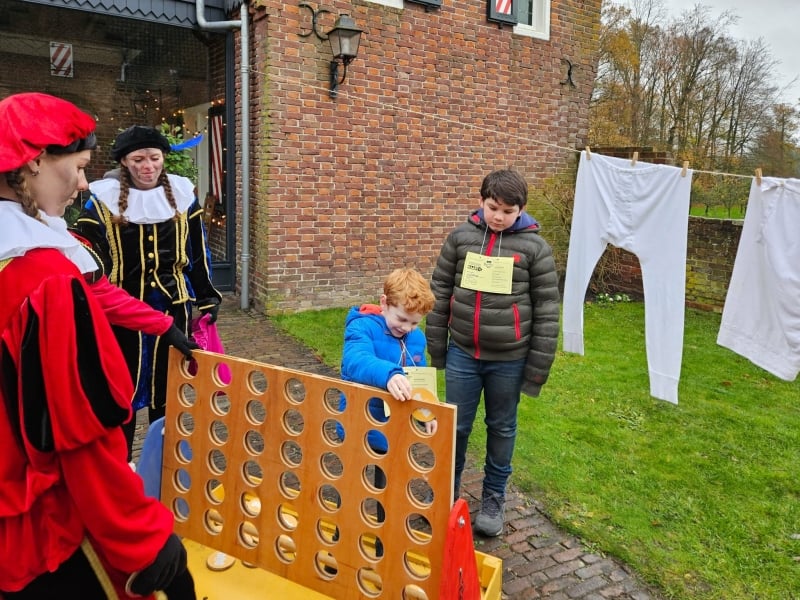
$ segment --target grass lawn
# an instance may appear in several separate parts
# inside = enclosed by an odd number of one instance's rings
[[[721,219],[744,219],[744,213],[741,205],[736,205],[731,207],[730,211],[725,207],[720,205],[716,205],[708,207],[700,204],[693,204],[690,208],[690,215],[701,217]]]
[[[585,306],[585,356],[558,353],[548,382],[539,398],[522,397],[513,483],[540,499],[556,523],[582,538],[591,551],[614,554],[671,598],[714,599],[800,599],[800,382],[783,382],[715,343],[720,317],[716,314],[687,310],[682,373],[677,406],[650,397],[644,343],[644,304],[638,303]],[[274,317],[276,324],[314,349],[332,366],[339,367],[345,308]],[[482,421],[478,418],[470,452],[483,452]]]

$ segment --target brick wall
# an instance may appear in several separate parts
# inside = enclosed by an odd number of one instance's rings
[[[720,312],[723,306],[734,264],[741,234],[743,221],[735,220],[725,220],[690,217],[687,255],[686,304],[691,307]]]
[[[689,216],[686,274],[686,306],[708,311],[721,312],[724,303],[737,252],[743,222],[738,220],[709,219]],[[636,298],[642,298],[643,294],[640,265],[637,257],[629,252],[610,246],[606,252],[615,264],[613,279],[608,285],[608,291],[625,292]],[[601,291],[595,287],[594,291]]]
[[[322,15],[318,30],[328,31],[337,13],[349,13],[364,32],[358,58],[351,64],[337,100],[328,98],[329,42],[299,35],[310,30],[310,12],[291,3],[259,0],[253,13],[251,48],[251,150],[250,289],[254,302],[268,311],[295,310],[345,305],[377,296],[383,276],[396,266],[413,265],[429,275],[445,237],[478,204],[481,179],[493,168],[517,167],[533,186],[553,173],[562,171],[586,142],[588,105],[596,69],[600,0],[567,0],[552,4],[550,41],[514,35],[510,27],[486,22],[486,0],[461,0],[431,11],[410,2],[400,11],[362,0],[328,2],[323,5],[331,14]],[[575,88],[566,83],[566,59],[574,65]]]

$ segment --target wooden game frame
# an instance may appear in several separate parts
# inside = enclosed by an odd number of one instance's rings
[[[410,598],[433,600],[438,597],[452,495],[455,429],[455,407],[414,400],[399,402],[382,390],[327,377],[203,351],[195,351],[196,374],[178,351],[171,349],[160,498],[175,513],[176,533],[334,598]],[[390,408],[389,420],[383,424],[369,415],[368,403],[384,401]],[[376,453],[366,441],[367,430],[384,436],[389,448],[385,455]],[[421,407],[430,410],[438,421],[438,433],[429,436],[419,418]],[[386,474],[387,486],[377,490],[372,475],[376,466]],[[378,503],[383,507],[384,519],[381,523]]]

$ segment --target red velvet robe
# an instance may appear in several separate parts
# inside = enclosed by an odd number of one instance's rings
[[[173,529],[172,513],[156,500],[145,496],[141,479],[128,467],[126,443],[120,424],[132,417],[130,401],[133,390],[124,359],[101,307],[75,266],[56,249],[36,249],[0,264],[0,438],[4,443],[0,456],[0,590],[18,591],[47,570],[53,571],[76,550],[85,536],[90,540],[121,592],[128,575],[151,564]]]
[[[162,335],[173,325],[173,318],[152,308],[147,304],[133,297],[124,290],[110,283],[105,275],[93,282],[89,283],[90,290],[111,324],[135,331],[140,331],[152,335]]]

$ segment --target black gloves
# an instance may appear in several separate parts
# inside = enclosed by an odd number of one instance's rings
[[[185,569],[182,573],[177,574],[170,584],[163,590],[169,600],[197,600],[193,577],[189,569]]]
[[[219,305],[216,300],[208,300],[204,301],[198,302],[198,309],[202,315],[210,314],[210,318],[208,321],[209,324],[212,324],[216,322],[218,317]]]
[[[187,557],[185,548],[177,535],[173,533],[169,537],[151,565],[140,571],[131,575],[126,585],[126,593],[131,596],[147,596],[158,590],[162,590],[169,586],[175,577],[183,573],[187,566]]]
[[[200,346],[190,339],[178,328],[174,324],[161,336],[164,342],[178,349],[187,358],[192,358],[192,350],[200,349]]]

